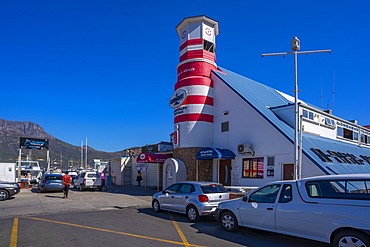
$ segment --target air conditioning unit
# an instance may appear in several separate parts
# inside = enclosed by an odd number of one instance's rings
[[[246,144],[239,144],[238,147],[238,153],[241,154],[250,154],[254,155],[254,151],[251,146],[252,145],[248,143]]]

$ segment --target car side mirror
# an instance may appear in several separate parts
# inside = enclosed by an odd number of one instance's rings
[[[169,192],[167,190],[163,190],[162,193],[165,194]]]

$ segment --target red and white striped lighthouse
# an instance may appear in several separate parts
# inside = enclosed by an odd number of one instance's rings
[[[213,83],[210,77],[211,71],[217,68],[215,61],[215,38],[219,31],[218,22],[206,16],[186,17],[176,28],[180,39],[180,61],[177,67],[177,82],[175,85],[175,91],[170,100],[170,105],[174,110],[174,146],[182,148],[189,147],[202,147],[211,146],[213,137],[212,133],[213,131]]]

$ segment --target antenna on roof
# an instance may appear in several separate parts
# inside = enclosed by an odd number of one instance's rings
[[[335,78],[335,70],[334,68],[334,72],[333,83],[333,102],[332,109],[334,106],[334,92]]]
[[[322,78],[321,80],[321,109],[323,109],[323,102],[322,89]]]

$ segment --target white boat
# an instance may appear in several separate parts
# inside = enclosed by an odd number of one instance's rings
[[[36,179],[38,182],[38,180],[41,176],[43,171],[39,165],[38,161],[21,161],[21,177],[19,181],[18,176],[19,174],[18,169],[18,160],[16,163],[16,181],[19,182],[28,182],[28,178],[27,177],[29,172],[32,177],[32,179]]]

